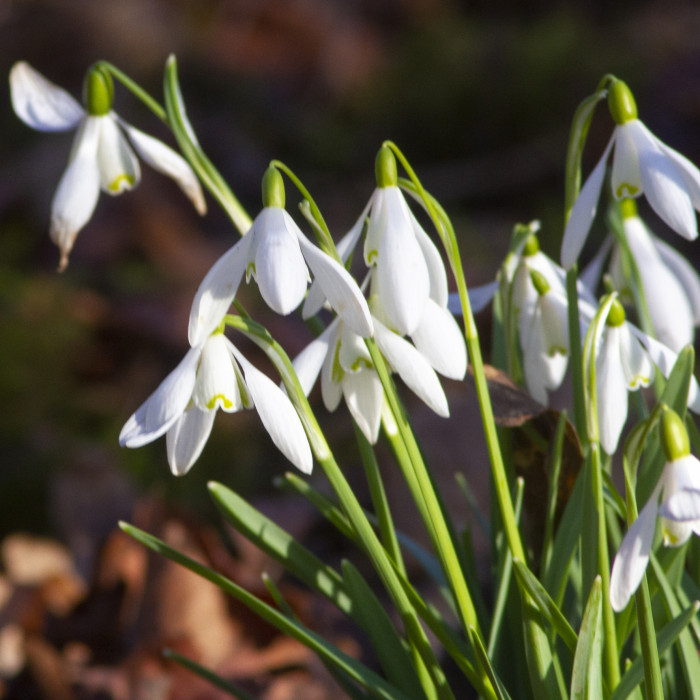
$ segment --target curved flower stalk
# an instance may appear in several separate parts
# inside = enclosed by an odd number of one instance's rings
[[[343,323],[342,319],[335,319],[322,334],[308,345],[295,359],[293,363],[304,391],[308,396],[320,372],[322,398],[327,409],[334,412],[343,397],[354,419],[369,442],[375,444],[378,435],[384,398],[382,386],[364,341]],[[467,363],[466,347],[459,327],[448,310],[429,299],[426,311],[412,337],[414,345],[385,325],[386,317],[376,298],[371,301],[373,312],[374,338],[391,371],[397,372],[405,384],[436,413],[444,417],[450,416],[447,400],[436,373],[458,380],[465,376]]]
[[[301,472],[310,473],[312,469],[312,456],[308,441],[300,420],[288,397],[275,383],[249,363],[231,342],[220,332],[215,332],[201,343],[191,348],[177,367],[166,378],[155,391],[128,420],[120,433],[119,440],[122,446],[135,448],[150,443],[166,433],[168,460],[173,474],[182,475],[188,472],[201,453],[211,431],[216,412],[219,408],[228,413],[255,407],[265,427],[276,446]]]
[[[214,264],[203,280],[195,296],[190,315],[188,334],[191,345],[198,344],[218,327],[232,302],[245,272],[247,281],[254,278],[266,303],[278,313],[285,315],[297,308],[303,299],[309,282],[309,268],[331,306],[355,333],[363,337],[372,336],[372,325],[366,301],[356,282],[343,266],[310,242],[284,208],[284,192],[280,174],[275,168],[269,168],[263,182],[264,207],[255,219],[249,231]]]
[[[664,546],[678,547],[685,543],[693,533],[700,535],[700,461],[690,453],[687,434],[680,418],[673,411],[665,410],[662,416],[662,440],[667,459],[660,478],[649,500],[624,537],[613,563],[610,586],[610,598],[613,609],[618,612],[624,609],[640,583],[649,560],[654,537],[657,515],[660,519]]]
[[[623,229],[627,246],[634,259],[648,314],[655,337],[676,352],[693,342],[695,326],[700,325],[700,277],[689,262],[681,254],[655,236],[637,215],[627,216],[623,214]],[[622,292],[630,288],[630,280],[624,275],[621,245],[617,244],[612,247],[609,268],[615,287]],[[589,285],[594,286],[600,276],[604,260],[608,254],[611,245],[605,245],[583,274]]]
[[[606,453],[612,455],[616,451],[620,436],[628,415],[628,393],[649,385],[654,376],[654,365],[648,353],[626,324],[624,311],[619,302],[614,300],[597,346],[598,350],[595,358],[596,370],[597,411],[598,415],[600,444]]]
[[[115,196],[138,185],[141,176],[139,163],[133,149],[153,168],[173,179],[191,200],[199,213],[205,214],[206,205],[200,185],[193,171],[182,157],[162,142],[131,126],[111,111],[113,88],[109,73],[93,67],[88,73],[86,81],[86,105],[85,109],[65,91],[49,81],[25,62],[17,62],[10,72],[11,99],[15,113],[29,126],[40,131],[65,131],[77,129],[68,165],[60,181],[52,203],[50,237],[59,246],[61,257],[58,269],[63,270],[68,265],[68,257],[77,235],[91,217],[97,203],[100,190]]]
[[[644,194],[651,207],[668,226],[687,239],[694,239],[698,235],[695,211],[700,208],[700,171],[682,155],[656,138],[637,117],[636,103],[629,89],[622,81],[616,80],[609,88],[608,102],[616,127],[602,157],[581,189],[567,223],[562,243],[561,262],[566,269],[570,269],[578,258],[595,215],[609,155],[614,148],[611,180],[612,194],[618,200],[627,197],[638,197]]]

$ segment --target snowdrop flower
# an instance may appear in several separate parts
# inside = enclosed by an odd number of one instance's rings
[[[206,205],[197,177],[185,160],[162,142],[130,126],[111,111],[113,92],[112,80],[108,73],[98,67],[91,68],[85,81],[85,109],[66,92],[49,81],[25,62],[17,62],[10,72],[11,99],[15,113],[29,126],[40,131],[63,131],[77,129],[69,162],[53,198],[50,231],[51,238],[59,247],[61,255],[59,269],[65,268],[77,234],[89,220],[96,206],[100,190],[115,196],[136,186],[140,180],[140,165],[131,147],[152,167],[174,179],[191,200],[200,214],[205,213]]]
[[[435,371],[451,379],[463,379],[466,372],[467,360],[466,347],[460,329],[449,311],[430,299],[427,303],[426,312],[412,336],[413,344],[385,325],[386,315],[380,304],[379,298],[371,299],[376,345],[386,359],[389,370],[398,373],[406,385],[434,411],[444,417],[450,416],[447,400]],[[363,340],[349,329],[340,319],[336,319],[293,362],[302,387],[306,394],[310,392],[320,372],[322,397],[327,410],[334,412],[343,396],[354,419],[370,443],[377,441],[384,397],[380,381]]]
[[[312,456],[308,441],[300,420],[288,397],[275,383],[249,363],[229,340],[220,332],[216,332],[201,343],[191,348],[180,363],[124,425],[119,437],[120,445],[128,447],[139,447],[149,443],[166,434],[168,460],[173,474],[182,475],[187,473],[199,456],[210,434],[217,409],[229,412],[255,407],[273,442],[287,458],[305,474],[312,471]]]
[[[700,278],[690,263],[675,250],[652,234],[642,220],[638,217],[632,200],[622,200],[623,226],[626,241],[637,268],[647,308],[655,337],[676,352],[693,342],[695,325],[700,324]],[[622,254],[619,245],[614,245],[610,261],[610,273],[616,288],[622,292],[629,289],[630,281],[626,279],[623,271]],[[590,284],[595,285],[610,247],[608,244],[594,259],[584,273]]]
[[[700,535],[700,461],[690,453],[687,433],[680,417],[673,411],[667,410],[662,414],[661,423],[662,441],[667,460],[658,483],[649,500],[624,537],[613,564],[610,585],[610,600],[613,609],[618,612],[624,609],[641,582],[648,563],[653,542],[657,516],[660,516],[664,545],[678,547],[685,543],[693,533]]]
[[[548,403],[548,392],[559,387],[565,375],[568,361],[569,345],[566,297],[552,290],[547,279],[540,273],[521,264],[514,280],[514,287],[520,288],[519,296],[520,304],[518,317],[520,341],[523,355],[523,368],[526,386],[530,394],[538,401],[544,405]],[[530,283],[535,292],[526,291]]]
[[[654,374],[654,365],[647,352],[625,322],[625,315],[621,304],[616,299],[612,304],[603,329],[595,361],[596,375],[597,407],[601,446],[605,452],[612,455],[615,451],[628,414],[628,391],[633,391],[650,384]]]
[[[373,334],[369,310],[363,295],[353,278],[341,264],[310,243],[284,208],[285,199],[282,178],[278,170],[270,166],[263,179],[263,208],[246,234],[214,264],[201,283],[192,305],[188,331],[190,343],[195,346],[217,328],[230,307],[245,271],[247,280],[254,276],[265,302],[276,312],[285,315],[296,309],[304,298],[309,280],[309,267],[333,309],[339,314],[353,331],[366,338]]]
[[[561,260],[564,267],[569,270],[576,261],[582,248],[595,215],[609,154],[614,149],[611,182],[613,195],[618,200],[627,197],[637,197],[644,194],[651,207],[668,226],[687,239],[694,239],[698,235],[695,210],[700,208],[700,171],[683,156],[653,136],[637,117],[636,103],[629,89],[622,81],[616,81],[609,87],[608,104],[616,126],[611,139],[600,160],[585,183],[572,209],[562,242]]]

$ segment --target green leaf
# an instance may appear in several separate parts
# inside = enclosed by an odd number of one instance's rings
[[[524,563],[518,560],[513,560],[514,569],[517,582],[523,592],[530,596],[555,631],[559,634],[566,645],[573,653],[576,649],[578,640],[576,633],[542,585]]]
[[[213,500],[225,519],[237,530],[265,552],[283,564],[286,570],[298,578],[311,588],[321,593],[333,602],[345,613],[352,615],[353,605],[342,577],[337,571],[325,564],[273,521],[261,513],[243,498],[220,483],[210,482],[208,486]]]
[[[571,700],[599,700],[603,697],[602,674],[602,658],[603,640],[601,579],[598,575],[593,584],[584,613],[575,653],[571,684]]]
[[[479,635],[474,627],[470,627],[468,631],[470,640],[476,654],[477,661],[488,676],[494,689],[497,700],[510,700],[510,696],[493,668],[485,648]]]
[[[353,602],[353,616],[367,633],[380,664],[388,679],[408,696],[414,698],[421,698],[420,682],[415,670],[407,647],[398,634],[385,609],[357,569],[348,561],[344,561],[342,565],[344,577]]]
[[[264,620],[289,636],[294,638],[315,652],[324,660],[336,666],[371,693],[373,697],[385,699],[407,700],[406,695],[377,674],[308,628],[290,619],[271,606],[220,574],[174,549],[154,536],[126,523],[120,522],[121,529],[143,545],[190,570],[214,584],[226,593],[237,599]]]

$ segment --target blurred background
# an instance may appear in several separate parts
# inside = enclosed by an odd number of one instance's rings
[[[51,199],[68,158],[72,135],[35,133],[14,116],[6,86],[0,109],[0,532],[3,573],[0,579],[0,690],[6,698],[217,698],[217,693],[161,659],[158,649],[170,644],[245,684],[261,697],[329,697],[338,691],[312,658],[251,622],[209,590],[147,557],[114,529],[120,517],[153,529],[258,590],[260,570],[272,567],[221,525],[207,497],[206,481],[217,479],[246,496],[332,561],[345,552],[304,501],[274,492],[271,482],[288,468],[253,412],[218,416],[211,439],[192,473],[178,480],[169,475],[163,440],[135,451],[118,448],[117,437],[124,422],[184,355],[190,299],[208,268],[236,239],[236,232],[210,198],[210,213],[200,219],[173,183],[145,166],[139,189],[114,199],[103,195],[92,219],[79,235],[66,273],[57,274],[58,253],[48,236]],[[576,107],[607,72],[627,80],[637,99],[640,116],[657,136],[700,163],[700,8],[695,2],[535,2],[431,0],[126,0],[0,0],[0,72],[6,76],[15,60],[24,60],[78,97],[86,69],[94,60],[108,59],[160,100],[164,60],[173,52],[178,58],[182,91],[200,142],[252,216],[260,206],[260,179],[270,159],[279,158],[295,170],[315,197],[337,239],[353,224],[372,192],[374,155],[386,137],[398,143],[427,187],[447,209],[459,233],[469,285],[493,279],[515,223],[542,219],[542,247],[556,259],[561,238],[563,178],[569,123]],[[445,383],[458,433],[406,395],[425,451],[451,492],[455,470],[484,485],[485,461],[477,419],[464,385]],[[264,309],[253,285],[240,298],[294,357],[312,338],[298,318],[277,319]],[[364,489],[350,421],[344,414],[329,418],[315,393],[312,400],[351,479]],[[173,144],[167,131],[136,99],[118,85],[115,109],[126,121]],[[592,126],[585,162],[589,169],[603,150],[613,126],[602,108]],[[394,498],[399,526],[422,538],[399,489]],[[354,635],[335,625],[329,634],[351,651],[362,654]],[[469,525],[467,502],[457,494],[454,518]],[[319,619],[296,588],[300,609]],[[240,348],[265,368],[253,349],[241,342]],[[298,199],[289,187],[287,197],[292,213]],[[488,313],[478,318],[488,339]],[[676,238],[673,243],[687,254],[691,248]],[[322,475],[313,476],[314,485],[324,490]],[[474,486],[485,509],[488,496]]]

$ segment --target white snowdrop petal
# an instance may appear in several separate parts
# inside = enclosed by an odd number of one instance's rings
[[[613,196],[619,200],[625,197],[637,197],[642,193],[643,185],[640,175],[640,165],[638,144],[635,137],[638,120],[631,120],[622,125],[618,125],[615,129],[615,147],[611,177],[611,184]]]
[[[621,327],[606,327],[603,338],[602,345],[596,360],[596,374],[597,406],[601,448],[609,455],[615,454],[621,433],[626,421],[628,412],[628,387],[622,365],[620,340],[621,332]]]
[[[328,411],[332,412],[336,410],[342,398],[343,394],[341,383],[344,373],[339,364],[338,358],[339,350],[339,341],[336,333],[334,334],[329,345],[329,351],[326,357],[321,370],[321,386],[322,398],[324,405]]]
[[[449,417],[449,410],[446,397],[439,380],[433,369],[425,358],[415,347],[375,319],[375,336],[378,347],[392,368],[396,371],[407,386],[436,413],[443,417]]]
[[[648,386],[652,381],[654,374],[654,366],[649,355],[637,338],[631,334],[629,324],[625,323],[618,328],[620,359],[621,357],[621,371],[628,390],[635,390],[643,386]]]
[[[692,310],[694,326],[700,324],[700,277],[689,261],[673,248],[665,242],[655,237],[653,241],[662,260],[679,282],[688,298]]]
[[[253,232],[249,232],[218,259],[201,282],[193,301],[189,317],[188,336],[191,345],[196,345],[202,342],[218,327],[231,306],[246,267]]]
[[[199,182],[194,172],[186,160],[163,142],[120,120],[121,126],[125,129],[134,147],[141,158],[153,168],[174,180],[194,205],[198,213],[202,215],[206,213],[206,202]]]
[[[413,226],[416,239],[420,247],[427,266],[430,283],[430,298],[443,308],[446,307],[448,298],[448,290],[447,277],[444,263],[437,247],[415,218],[406,204],[406,207],[413,222]]]
[[[168,460],[172,473],[176,476],[182,476],[190,470],[200,455],[209,437],[216,414],[215,410],[202,410],[193,405],[182,414],[166,434],[166,447]]]
[[[467,363],[467,352],[464,337],[459,326],[450,312],[429,298],[424,315],[415,331],[411,334],[411,338],[416,348],[428,361],[435,370],[444,376],[457,380],[463,379],[466,373]]]
[[[658,491],[658,487],[624,537],[613,564],[610,582],[610,600],[613,610],[620,612],[626,607],[629,600],[640,584],[648,563],[652,545],[656,522]]]
[[[331,344],[335,337],[335,329],[338,324],[332,324],[323,331],[324,332],[305,347],[294,359],[292,363],[299,382],[305,395],[308,396],[314,385],[331,348]]]
[[[151,442],[164,434],[184,412],[191,398],[195,383],[197,368],[201,353],[201,345],[190,349],[178,366],[168,375],[155,391],[128,420],[122,429],[119,438],[120,445],[133,448],[142,446]]]
[[[300,233],[299,243],[304,257],[316,280],[322,288],[324,295],[338,315],[354,332],[363,337],[370,337],[372,333],[372,323],[369,308],[366,300],[355,280],[343,266],[312,244]]]
[[[670,520],[682,522],[700,520],[700,490],[688,490],[686,489],[675,493],[662,503],[659,509],[660,516]]]
[[[649,133],[647,128],[642,123],[642,127],[656,143],[656,145],[669,160],[678,171],[683,179],[694,208],[700,211],[700,171],[691,161],[674,149],[654,137]]]
[[[235,361],[229,348],[229,342],[222,333],[216,333],[208,338],[203,347],[195,385],[192,397],[196,406],[203,410],[213,410],[219,408],[227,412],[235,412],[241,410],[243,406],[242,398],[239,388],[239,380],[234,365]]]
[[[373,369],[364,369],[357,372],[346,374],[342,381],[342,392],[351,415],[364,435],[371,444],[375,444],[377,440],[380,426],[383,401],[383,389],[379,378]]]
[[[11,97],[13,108],[18,117],[32,128],[42,131],[65,131],[75,128],[86,113],[78,102],[68,93],[48,80],[23,60],[14,64],[10,72]]]
[[[125,137],[119,127],[113,114],[91,118],[100,121],[100,134],[97,153],[97,160],[100,173],[101,187],[103,191],[111,195],[118,195],[137,186],[141,177],[139,162]]]
[[[576,262],[587,237],[596,212],[606,168],[606,162],[615,138],[614,133],[601,158],[584,184],[572,208],[565,230],[562,242],[561,255],[561,265],[568,270]]]

